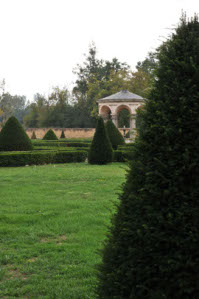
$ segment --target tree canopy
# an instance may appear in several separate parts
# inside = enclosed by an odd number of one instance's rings
[[[140,95],[146,98],[153,83],[155,76],[154,70],[157,64],[157,59],[154,53],[150,53],[143,62],[137,62],[136,71],[132,71],[130,67],[126,62],[122,62],[115,58],[108,60],[98,59],[97,50],[94,43],[90,45],[82,65],[78,64],[74,69],[76,77],[73,88],[70,92],[66,87],[61,88],[57,87],[53,87],[51,92],[48,96],[36,93],[33,102],[26,101],[26,97],[17,95],[12,95],[5,91],[5,79],[0,84],[0,123],[3,124],[13,114],[22,123],[27,127],[32,128],[48,127],[73,128],[95,128],[98,115],[98,109],[97,100],[115,93],[123,89],[127,89],[132,92]],[[124,120],[121,122],[127,124]]]
[[[14,116],[22,123],[23,122],[23,118],[26,113],[26,97],[24,96],[14,95],[14,96],[7,92],[8,93],[4,93],[4,91],[0,96],[0,122],[5,123],[9,117]]]

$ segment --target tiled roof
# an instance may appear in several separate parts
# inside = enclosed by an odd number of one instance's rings
[[[132,93],[127,90],[121,90],[121,91],[109,96],[98,100],[97,102],[100,102],[117,101],[115,102],[120,101],[125,101],[123,100],[130,101],[142,101],[146,100],[142,97],[136,94]]]

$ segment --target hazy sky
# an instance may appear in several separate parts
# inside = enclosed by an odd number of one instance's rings
[[[70,90],[75,79],[72,71],[76,64],[84,61],[84,53],[88,53],[89,44],[94,41],[98,51],[98,58],[110,60],[115,57],[121,61],[126,62],[134,69],[137,62],[144,59],[149,51],[153,51],[169,34],[178,22],[183,9],[189,17],[199,12],[199,0],[107,0],[0,0],[0,19],[1,37],[0,58],[0,81],[5,77],[6,85],[6,90],[12,94],[26,95],[31,101],[36,92],[48,94],[53,86],[67,86]]]

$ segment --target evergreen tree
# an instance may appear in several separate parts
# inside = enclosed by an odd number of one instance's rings
[[[35,131],[33,131],[31,138],[32,139],[37,139],[36,136]]]
[[[58,140],[58,139],[56,135],[52,129],[49,129],[45,135],[44,134],[43,140]]]
[[[133,151],[133,160],[121,196],[117,212],[113,218],[112,223],[103,253],[103,262],[100,267],[98,292],[100,298],[171,299],[177,298],[184,299],[199,299],[199,276],[198,272],[199,258],[198,250],[199,246],[199,202],[198,198],[199,192],[199,157],[198,153],[199,143],[199,21],[196,16],[188,22],[184,15],[174,34],[160,47],[158,55],[159,63],[156,74],[157,78],[149,100],[141,111],[144,124],[139,132]]]
[[[118,145],[120,145],[124,144],[124,139],[122,135],[118,129],[116,127],[112,121],[113,120],[108,120],[105,125],[108,135],[109,138],[112,145],[112,147],[115,151],[117,149]]]
[[[109,139],[105,128],[103,119],[101,118],[99,118],[97,124],[96,131],[93,138],[88,156],[88,162],[91,164],[106,164],[110,162],[112,162],[112,149],[111,144]]]
[[[12,116],[7,121],[3,127],[1,131],[0,138],[0,150],[3,151],[28,151],[33,149],[32,143],[21,124],[20,123],[16,118]]]
[[[62,138],[65,139],[66,138],[64,132],[64,130],[62,130],[60,138],[61,140]]]

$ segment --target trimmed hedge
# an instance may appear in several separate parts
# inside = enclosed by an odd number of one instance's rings
[[[34,146],[34,149],[32,150],[37,151],[57,151],[55,152],[60,151],[76,151],[81,150],[85,151],[83,150],[88,151],[89,149],[89,147],[68,147],[64,146],[66,147],[62,146],[58,147],[54,146],[44,146],[40,145],[42,146]]]
[[[33,142],[33,145],[36,146],[49,146],[60,147],[58,146],[63,147],[89,147],[90,145],[90,143],[88,142],[60,142],[60,140],[55,142],[51,141],[45,141],[41,140],[39,141]]]
[[[62,138],[64,139],[52,140],[44,140],[42,139],[32,140],[33,144],[35,142],[47,142],[58,143],[56,142],[60,143],[64,143],[62,142],[67,143],[87,143],[91,144],[92,140],[93,139],[82,139],[76,138],[72,139],[64,138],[66,139]]]
[[[44,134],[43,140],[58,140],[58,139],[56,135],[52,129],[49,129],[45,135]]]
[[[29,152],[23,152],[1,153],[0,156],[0,165],[1,167],[12,166],[17,166],[34,165],[38,165],[54,163],[62,163],[79,162],[83,162],[86,160],[87,156],[87,152],[85,151],[70,151],[42,152],[33,151]]]
[[[113,162],[126,162],[130,160],[132,160],[132,151],[124,151],[120,150],[116,150],[114,151],[113,152]]]
[[[111,143],[108,136],[107,132],[105,128],[103,119],[100,117],[97,122],[96,130],[93,138],[88,155],[88,163],[91,164],[96,164],[101,165],[106,164],[112,162],[112,158],[113,154]]]
[[[37,139],[37,138],[34,130],[31,136],[32,141],[33,140]]]
[[[31,141],[25,131],[21,124],[16,118],[12,116],[7,121],[3,127],[1,131],[0,138],[0,151],[28,151],[32,150],[33,147]]]
[[[122,135],[118,129],[114,124],[112,121],[113,120],[108,120],[105,125],[105,127],[107,131],[108,136],[110,140],[112,147],[115,150],[117,150],[118,146],[121,145],[125,144],[125,143],[124,139]]]
[[[142,121],[132,152],[132,160],[125,184],[124,184],[116,212],[112,219],[111,224],[102,254],[102,262],[98,269],[98,290],[97,298],[132,299],[199,299],[199,275],[198,271],[199,259],[198,249],[199,245],[199,185],[198,181],[199,175],[199,116],[199,19],[196,15],[193,19],[187,21],[184,15],[179,26],[165,42],[159,47],[156,59],[158,60],[153,87],[141,112]]]
[[[65,139],[65,137],[66,139],[65,134],[63,129],[61,133],[60,139]]]

